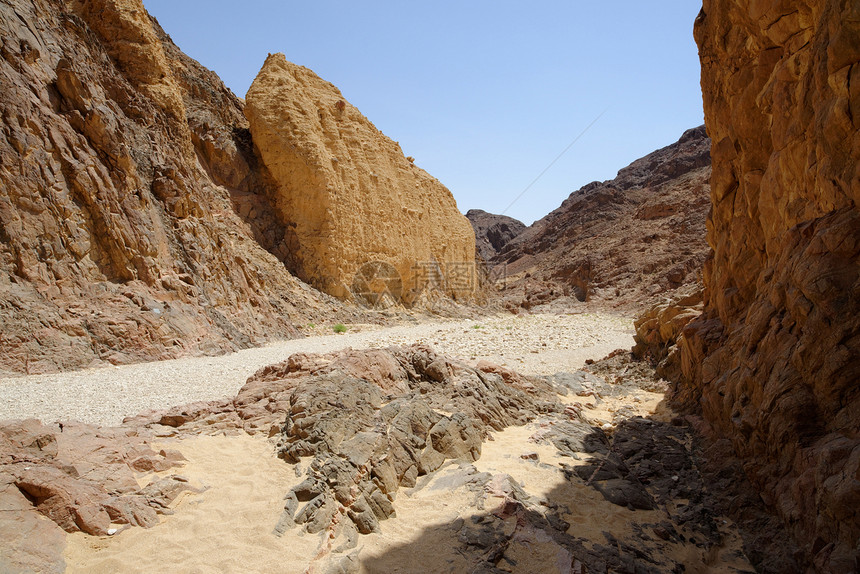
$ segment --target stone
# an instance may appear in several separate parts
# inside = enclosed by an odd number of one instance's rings
[[[222,424],[242,425],[246,428],[278,428],[278,455],[292,463],[303,457],[314,457],[306,472],[306,479],[291,489],[275,532],[282,533],[294,525],[301,525],[309,532],[319,532],[343,511],[361,535],[378,531],[379,523],[395,513],[391,500],[400,488],[414,488],[419,477],[435,471],[448,461],[471,462],[480,457],[482,441],[490,428],[496,430],[528,421],[539,413],[563,410],[555,401],[552,384],[506,371],[500,375],[494,365],[485,364],[483,372],[439,355],[427,346],[417,345],[376,350],[356,351],[350,349],[325,355],[297,354],[282,363],[261,369],[242,388],[233,403],[238,420],[220,417],[214,426],[207,416],[222,417],[221,407],[215,406],[216,415],[207,414],[205,408],[184,408],[189,418],[177,428],[181,432],[217,428]],[[150,425],[162,425],[166,414],[150,413]]]
[[[683,329],[690,321],[699,317],[703,309],[702,291],[697,285],[680,291],[671,299],[652,307],[640,315],[634,322],[635,333],[634,337],[635,345],[632,351],[635,358],[648,360],[656,366],[656,375],[668,380],[678,381],[681,373],[681,358],[680,347],[683,343]]]
[[[141,489],[136,478],[141,466],[152,470],[167,471],[181,465],[184,459],[176,451],[162,450],[156,453],[150,446],[148,432],[138,428],[103,428],[71,422],[61,425],[46,425],[34,420],[0,422],[0,508],[3,512],[0,528],[4,542],[13,541],[13,546],[0,545],[0,569],[12,571],[63,571],[64,532],[82,532],[96,536],[109,535],[112,524],[152,527],[158,523],[158,514],[169,512],[168,506],[183,491],[196,491],[183,476],[171,475],[159,479]]]
[[[467,219],[460,213],[450,192],[430,175],[406,159],[398,143],[384,136],[354,107],[346,102],[339,90],[308,69],[288,62],[283,54],[271,54],[247,92],[245,110],[254,142],[277,184],[275,206],[286,227],[291,266],[302,280],[338,298],[356,298],[367,304],[381,303],[383,295],[408,305],[418,302],[424,290],[438,291],[461,300],[473,300],[476,288],[475,263],[475,236]]]
[[[189,354],[219,354],[299,334],[295,326],[335,315],[345,322],[364,315],[364,311],[343,305],[301,283],[284,267],[291,253],[285,243],[285,227],[273,204],[277,187],[254,146],[241,102],[214,74],[181,52],[138,0],[80,0],[58,3],[47,0],[13,0],[0,13],[0,116],[5,137],[0,138],[0,329],[0,372],[31,374],[178,357]]]
[[[714,251],[704,267],[704,312],[684,327],[679,381],[675,390],[674,405],[700,413],[719,436],[729,439],[762,498],[783,517],[809,559],[822,572],[856,568],[860,515],[855,511],[860,494],[860,396],[856,391],[860,373],[860,144],[860,83],[856,82],[860,65],[860,6],[855,2],[816,0],[747,3],[733,0],[708,0],[696,20],[695,35],[700,54],[706,126],[712,142],[711,212],[708,223],[708,241]]]

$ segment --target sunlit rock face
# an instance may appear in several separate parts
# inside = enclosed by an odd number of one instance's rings
[[[746,470],[766,501],[778,510],[818,567],[827,571],[855,571],[860,523],[860,440],[860,214],[857,206],[860,201],[860,4],[853,1],[820,0],[743,2],[732,0],[706,0],[694,27],[702,65],[702,84],[707,128],[712,140],[711,212],[707,237],[713,252],[705,268],[704,314],[686,327],[682,353],[683,380],[675,397],[680,403],[700,408],[706,419],[734,444],[734,449],[748,461]]]
[[[139,0],[90,0],[84,1],[14,0],[0,9],[0,119],[0,372],[39,372],[171,357],[188,353],[216,353],[245,347],[272,337],[293,337],[302,314],[331,305],[299,283],[272,252],[282,243],[284,230],[268,205],[267,175],[254,152],[240,100],[211,72],[183,54],[147,13]]]
[[[333,296],[352,298],[354,281],[365,265],[380,263],[391,273],[368,273],[368,285],[362,286],[372,293],[376,287],[387,288],[388,294],[409,305],[418,301],[429,282],[435,290],[463,299],[471,299],[474,292],[475,237],[469,222],[459,211],[449,190],[405,156],[397,143],[388,138],[343,97],[338,89],[306,68],[288,62],[283,54],[270,54],[248,92],[245,109],[253,139],[278,185],[276,207],[287,228],[287,250],[291,256],[290,264],[299,277]],[[373,279],[382,279],[387,285],[374,286]]]

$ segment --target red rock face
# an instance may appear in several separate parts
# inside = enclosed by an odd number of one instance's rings
[[[860,3],[853,1],[819,0],[742,2],[734,0],[706,0],[694,31],[700,51],[706,123],[712,142],[711,214],[708,223],[708,240],[714,252],[705,266],[704,314],[686,327],[682,344],[683,380],[677,391],[677,402],[700,409],[717,431],[731,439],[737,452],[747,460],[746,471],[768,503],[777,509],[820,570],[847,572],[857,569],[860,495],[860,213]]]

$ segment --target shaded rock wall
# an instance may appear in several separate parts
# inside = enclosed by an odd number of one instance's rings
[[[403,284],[390,292],[407,304],[415,303],[428,283],[427,271],[439,267],[436,289],[462,299],[471,299],[475,289],[475,238],[469,223],[457,209],[453,196],[437,180],[405,158],[398,144],[382,134],[355,108],[347,103],[338,89],[309,70],[288,62],[282,53],[269,56],[247,94],[245,111],[256,146],[279,185],[275,205],[287,228],[287,246],[291,259],[290,265],[303,280],[332,295],[348,299],[356,272],[365,264],[377,261],[394,266]]]
[[[304,317],[340,307],[299,283],[272,254],[283,240],[283,227],[269,208],[269,179],[254,153],[240,101],[210,72],[180,52],[148,14],[139,0],[18,0],[4,3],[0,15],[0,118],[0,348],[0,371],[35,372],[84,367],[106,361],[116,363],[165,358],[187,353],[216,353],[246,347],[272,337],[290,337]]]
[[[719,433],[731,438],[735,449],[746,462],[745,469],[767,503],[776,508],[820,570],[848,572],[858,569],[860,473],[860,259],[860,6],[857,2],[828,0],[740,2],[733,0],[707,0],[696,22],[695,35],[700,51],[706,123],[712,142],[711,214],[708,221],[708,240],[714,252],[705,268],[704,314],[686,327],[682,347],[683,383],[677,388],[677,402],[698,408]]]

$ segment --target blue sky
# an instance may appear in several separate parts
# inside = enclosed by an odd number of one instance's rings
[[[610,179],[631,161],[677,140],[684,130],[703,123],[698,59],[691,28],[702,2],[694,0],[567,2],[450,1],[376,2],[307,1],[144,0],[145,5],[184,52],[214,71],[242,98],[268,53],[283,52],[289,60],[308,67],[333,84],[384,133],[401,144],[402,150],[452,191],[462,212],[474,207],[499,214],[596,118],[606,112],[506,213],[529,224],[557,207],[571,192],[592,181]]]

